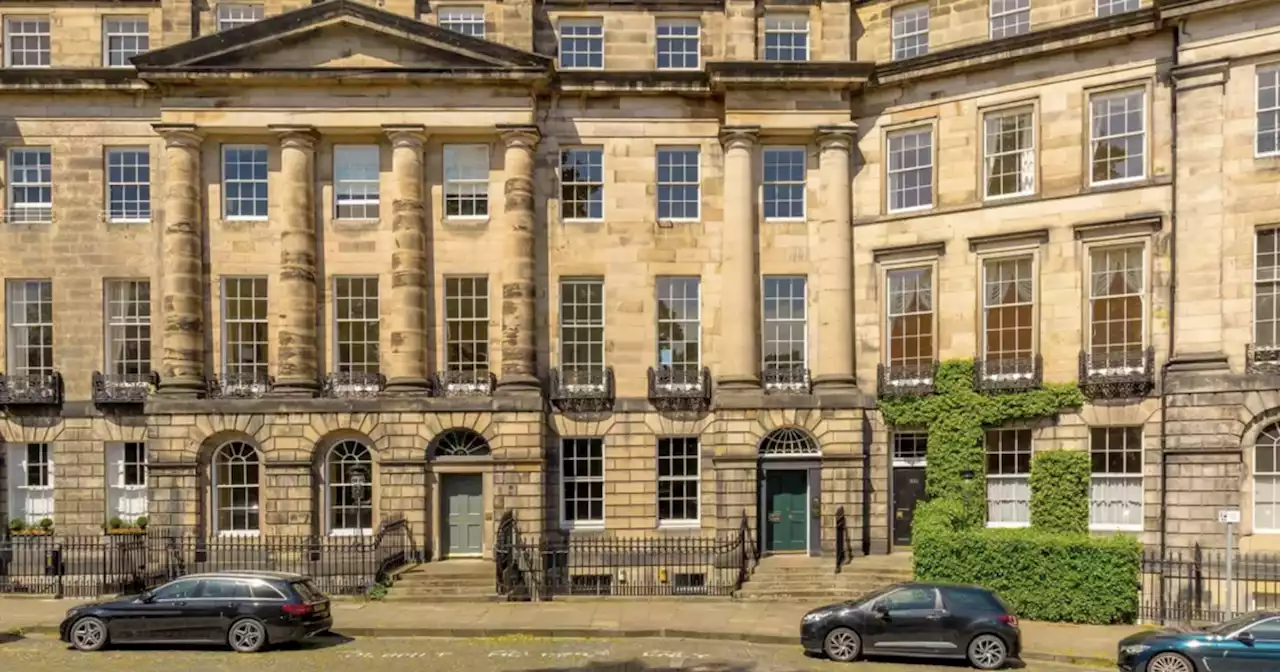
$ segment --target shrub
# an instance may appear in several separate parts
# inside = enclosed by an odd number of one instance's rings
[[[1142,546],[1130,536],[1091,537],[1083,534],[1066,534],[1033,529],[948,529],[948,512],[936,502],[931,502],[922,525],[915,528],[925,536],[914,547],[915,573],[917,580],[978,585],[995,591],[1019,617],[1036,620],[1099,624],[1132,623],[1137,617]]]
[[[134,525],[140,529],[145,530],[149,523],[149,518],[146,516],[139,516],[135,521]]]
[[[52,531],[54,525],[54,521],[50,518],[46,517],[39,521],[39,526],[43,531],[48,532]]]
[[[27,525],[24,519],[15,517],[9,521],[9,530],[13,532],[20,532],[26,529]]]
[[[1030,487],[1031,491],[1030,510],[1032,527],[1047,532],[1088,533],[1091,467],[1089,454],[1082,451],[1055,450],[1037,453],[1031,462]]]
[[[109,530],[118,530],[124,528],[124,523],[121,518],[117,517],[113,517],[108,521],[107,525]]]

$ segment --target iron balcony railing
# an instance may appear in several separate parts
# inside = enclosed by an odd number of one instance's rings
[[[325,377],[323,387],[323,393],[325,397],[336,398],[377,398],[386,387],[386,378],[384,374],[375,372],[341,371],[332,373]]]
[[[808,368],[789,366],[766,366],[763,370],[761,375],[763,388],[767,393],[776,394],[810,394],[812,390],[810,372]]]
[[[877,387],[878,395],[884,397],[923,396],[931,394],[935,391],[935,384],[938,368],[938,362],[933,360],[912,363],[880,364],[877,368]]]
[[[712,400],[712,384],[711,373],[708,367],[697,368],[691,367],[672,367],[648,368],[648,398],[658,409],[671,410],[689,410],[710,408]]]
[[[550,373],[550,401],[560,410],[566,412],[575,412],[602,411],[612,408],[616,396],[614,372],[612,366],[587,368],[583,367],[553,368]]]
[[[976,359],[974,363],[974,390],[981,392],[1011,392],[1038,389],[1043,385],[1043,359],[1038,355],[1023,357],[991,359]]]
[[[0,405],[12,407],[23,406],[48,406],[61,405],[64,400],[64,388],[61,374],[55,371],[50,373],[28,374],[0,374]]]
[[[1280,346],[1272,345],[1248,344],[1246,348],[1246,372],[1252,374],[1280,374]]]
[[[94,372],[92,377],[93,399],[96,405],[137,405],[144,404],[149,396],[157,389],[159,382],[159,374],[155,371],[144,373],[105,374],[100,372]]]
[[[496,375],[487,370],[481,370],[463,371],[453,370],[439,372],[434,375],[432,381],[432,390],[433,396],[442,397],[479,397],[492,396],[497,383]]]
[[[1093,399],[1129,399],[1146,397],[1155,387],[1154,348],[1101,352],[1082,351],[1079,355],[1079,387],[1086,397]]]
[[[260,372],[239,372],[235,373],[225,373],[220,377],[209,378],[207,393],[210,398],[260,398],[270,393],[275,384],[274,377]]]

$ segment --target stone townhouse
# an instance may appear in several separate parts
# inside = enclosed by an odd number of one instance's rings
[[[207,536],[362,535],[403,514],[429,558],[492,556],[496,520],[513,512],[524,531],[667,538],[708,537],[749,522],[766,552],[832,553],[841,526],[854,553],[882,553],[909,543],[911,511],[923,488],[924,436],[879,420],[875,398],[884,390],[929,390],[937,360],[975,357],[984,390],[1079,379],[1092,398],[1080,411],[1032,426],[991,427],[987,439],[990,525],[1026,525],[1030,455],[1062,446],[1093,453],[1093,527],[1172,546],[1219,543],[1216,509],[1241,506],[1246,549],[1280,548],[1280,379],[1270,372],[1280,349],[1280,15],[1274,2],[1234,0],[871,0],[409,1],[0,2],[4,59],[0,74],[0,275],[4,282],[0,434],[3,519],[34,525],[49,517],[57,534],[95,534],[113,517]]]

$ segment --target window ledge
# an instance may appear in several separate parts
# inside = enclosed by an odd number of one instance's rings
[[[1030,528],[1030,523],[1028,522],[987,522],[986,527],[990,529],[1013,529]]]
[[[261,218],[223,218],[217,221],[217,225],[226,225],[265,224],[269,222],[269,218],[265,217]]]
[[[561,222],[564,224],[601,224],[605,222],[605,218],[561,218]]]
[[[261,532],[256,530],[252,531],[221,531],[216,534],[220,538],[256,538],[261,536]]]
[[[605,532],[605,525],[603,521],[597,522],[581,523],[567,522],[561,522],[561,530],[568,532]]]
[[[369,528],[365,528],[363,529],[339,529],[331,530],[329,534],[330,537],[362,537],[373,536],[373,530]]]
[[[1140,524],[1134,525],[1129,525],[1115,524],[1111,525],[1095,524],[1090,524],[1088,529],[1092,532],[1142,532],[1144,527]]]
[[[701,528],[701,520],[695,521],[659,521],[656,529],[663,530],[684,530]]]
[[[761,219],[765,224],[784,224],[795,223],[804,224],[809,221],[807,217],[772,218],[766,218]]]

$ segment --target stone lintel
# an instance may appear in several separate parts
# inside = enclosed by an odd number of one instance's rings
[[[903,259],[936,258],[945,255],[947,242],[944,240],[878,248],[872,249],[874,261],[878,263]]]
[[[1101,238],[1148,235],[1152,235],[1162,229],[1165,215],[1159,212],[1132,215],[1123,219],[1081,223],[1072,226],[1075,240],[1085,240]]]
[[[1180,92],[1214,86],[1224,86],[1230,80],[1230,59],[1223,58],[1211,61],[1180,66],[1173,68],[1170,73],[1175,91]]]
[[[1212,352],[1177,353],[1168,360],[1168,373],[1174,375],[1181,373],[1187,373],[1209,371],[1226,371],[1230,369],[1228,356],[1224,351]]]
[[[992,249],[1015,246],[1035,246],[1042,245],[1048,242],[1050,235],[1048,227],[1029,230],[1007,232],[989,235],[973,236],[968,238],[970,252],[975,253]]]

